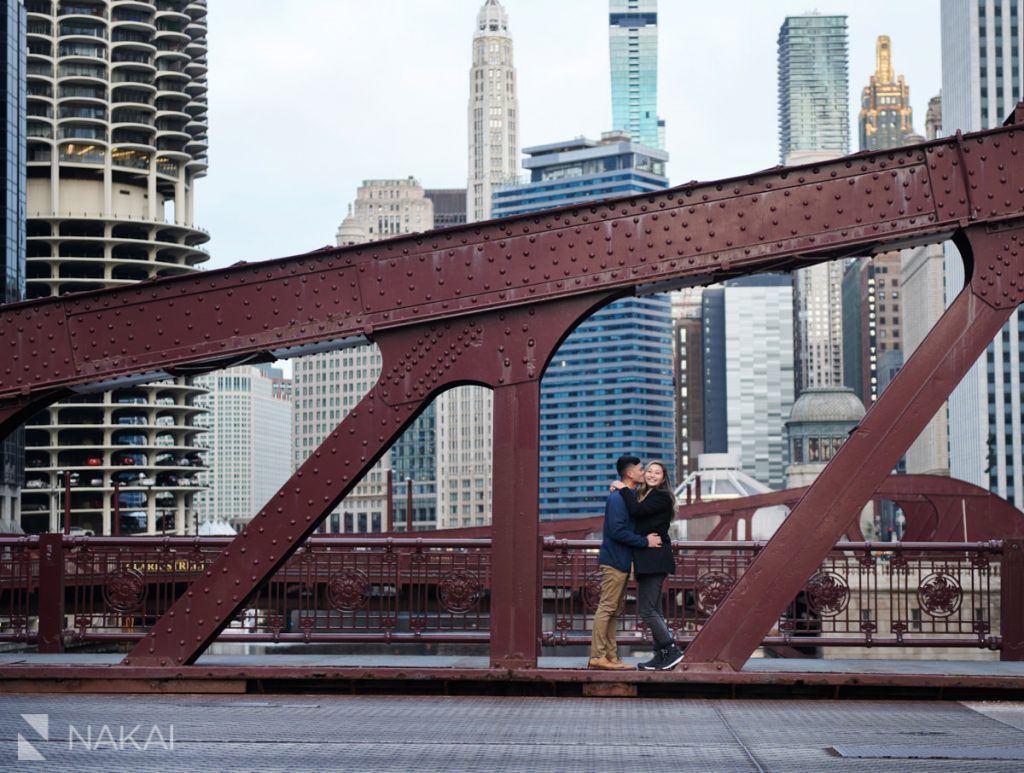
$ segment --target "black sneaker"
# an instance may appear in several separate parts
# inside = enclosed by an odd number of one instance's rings
[[[650,660],[637,665],[637,670],[659,670],[664,659],[664,649],[656,649],[653,658]]]
[[[682,651],[674,643],[660,651],[661,657],[660,662],[655,667],[656,670],[669,670],[675,667],[683,659],[684,655]]]

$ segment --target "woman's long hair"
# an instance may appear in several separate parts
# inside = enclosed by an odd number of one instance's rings
[[[642,501],[651,490],[656,490],[664,491],[669,498],[674,511],[676,504],[673,488],[670,481],[668,469],[664,462],[657,460],[650,460],[646,466],[657,465],[662,469],[663,475],[663,479],[657,486],[652,489],[647,486],[646,481],[642,481],[638,487],[638,501]]]

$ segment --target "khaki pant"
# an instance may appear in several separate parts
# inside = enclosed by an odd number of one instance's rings
[[[600,565],[602,576],[599,604],[594,616],[592,635],[591,658],[606,658],[611,659],[617,657],[616,635],[618,626],[618,620],[624,609],[625,592],[629,574],[606,565]]]

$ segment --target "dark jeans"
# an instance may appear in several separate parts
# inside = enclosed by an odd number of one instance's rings
[[[651,631],[656,648],[661,649],[666,647],[673,643],[673,637],[661,613],[661,606],[662,586],[667,574],[644,574],[637,576],[638,590],[637,594],[639,614],[643,621]]]

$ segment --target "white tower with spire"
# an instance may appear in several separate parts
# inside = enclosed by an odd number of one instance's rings
[[[494,185],[514,179],[517,173],[518,147],[516,84],[512,44],[506,11],[498,0],[486,0],[478,14],[473,39],[473,59],[470,73],[468,115],[468,142],[467,222],[486,220],[491,217],[491,196]],[[478,385],[451,389],[437,399],[437,528],[483,525],[491,522],[493,406],[491,391]]]
[[[473,38],[473,49],[468,108],[468,150],[467,217],[470,222],[489,219],[491,215],[491,198],[492,186],[516,177],[518,156],[516,76],[513,60],[513,48],[506,11],[498,0],[487,0],[479,11]]]

